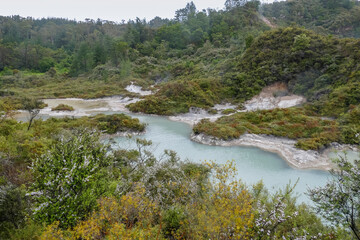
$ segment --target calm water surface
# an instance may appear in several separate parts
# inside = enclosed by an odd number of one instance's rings
[[[246,184],[253,184],[261,180],[263,181],[266,187],[273,191],[276,189],[285,187],[289,182],[294,183],[299,179],[295,192],[300,193],[300,201],[309,201],[306,195],[304,195],[308,188],[325,185],[329,176],[329,172],[317,170],[298,170],[291,167],[281,158],[277,154],[269,152],[253,147],[231,146],[233,147],[213,146],[205,145],[194,142],[190,140],[191,128],[188,124],[171,121],[164,117],[136,115],[131,115],[148,124],[146,134],[139,136],[141,138],[145,138],[152,141],[155,147],[154,152],[156,156],[160,156],[165,149],[175,150],[182,159],[188,159],[194,162],[202,163],[205,160],[212,160],[218,163],[225,163],[229,160],[234,160],[238,171],[238,175]],[[115,139],[116,143],[123,147],[128,148],[134,147],[133,141],[123,137],[119,137]]]

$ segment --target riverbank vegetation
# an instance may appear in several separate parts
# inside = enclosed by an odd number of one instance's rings
[[[46,120],[36,119],[34,121],[31,128],[27,131],[27,123],[18,122],[15,120],[3,120],[0,124],[0,149],[1,155],[5,162],[16,168],[16,164],[27,162],[37,157],[48,150],[50,144],[54,142],[53,137],[64,131],[71,131],[72,129],[81,128],[95,129],[106,134],[115,134],[119,132],[133,132],[137,133],[145,131],[145,124],[141,123],[138,119],[130,117],[124,114],[106,115],[101,114],[91,117],[71,118],[67,117],[63,118],[50,118]]]
[[[207,79],[197,79],[199,80],[188,81],[180,80],[167,83],[159,86],[159,90],[153,95],[147,97],[140,102],[129,104],[128,109],[134,112],[142,112],[150,114],[167,115],[173,115],[188,112],[190,107],[197,107],[207,109],[211,107],[221,99],[225,99],[226,94],[221,87],[221,83],[219,81]]]
[[[351,239],[351,233],[341,228],[335,228],[324,225],[307,205],[295,203],[294,186],[290,185],[274,193],[269,193],[261,182],[252,186],[247,186],[236,177],[236,170],[232,161],[223,166],[211,162],[196,164],[180,160],[174,152],[168,150],[160,160],[153,155],[151,142],[140,139],[135,140],[137,149],[111,149],[99,141],[100,134],[95,130],[74,129],[59,134],[53,138],[47,149],[26,164],[32,166],[15,179],[23,181],[14,181],[15,172],[7,170],[2,172],[0,211],[2,216],[0,221],[1,237],[9,239],[149,239],[206,239],[210,238],[223,239],[259,239],[304,238],[329,239]],[[2,160],[2,168],[7,167]]]
[[[324,120],[317,116],[309,116],[310,114],[303,109],[295,108],[291,108],[287,109],[282,109],[266,110],[251,112],[242,112],[234,114],[230,116],[225,116],[214,122],[205,119],[193,127],[194,134],[198,134],[202,133],[225,140],[235,139],[246,133],[255,134],[263,134],[289,138],[298,140],[296,147],[306,150],[318,150],[333,142],[342,142],[339,126],[336,121],[330,120]]]

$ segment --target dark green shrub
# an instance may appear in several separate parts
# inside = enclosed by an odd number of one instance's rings
[[[176,234],[184,222],[183,222],[186,218],[184,211],[181,207],[177,206],[174,206],[164,212],[162,221],[163,219],[164,226],[162,230],[164,234],[167,238],[176,237]]]
[[[51,109],[53,111],[74,111],[74,108],[71,106],[64,104],[59,104],[59,105]]]
[[[228,115],[236,112],[236,110],[234,109],[225,109],[224,111],[223,109],[221,113],[225,115]]]

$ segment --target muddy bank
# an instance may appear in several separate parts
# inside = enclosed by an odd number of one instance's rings
[[[169,116],[169,119],[173,121],[183,122],[193,126],[199,122],[203,119],[208,119],[211,121],[215,121],[219,118],[226,115],[221,113],[223,112],[221,111],[228,109],[236,109],[237,106],[229,103],[224,103],[226,104],[217,104],[212,108],[210,109],[216,110],[216,113],[214,114],[209,113],[207,110],[195,107],[191,107],[189,110],[189,113],[181,114],[174,116]]]
[[[151,95],[152,93],[152,91],[148,91],[142,90],[142,87],[140,86],[134,85],[132,82],[131,85],[126,86],[125,90],[129,91],[127,92],[136,93],[140,95],[143,96]]]
[[[113,97],[109,97],[96,99],[82,99],[76,98],[54,99],[43,99],[44,103],[49,105],[40,111],[40,115],[45,115],[57,117],[64,116],[89,116],[94,113],[111,112],[129,112],[125,105],[139,101],[141,99],[135,98],[124,97],[118,96]],[[70,106],[74,108],[74,111],[52,111],[51,109],[59,105],[60,104],[65,104]]]
[[[43,99],[43,102],[48,106],[39,111],[39,116],[47,118],[50,117],[78,117],[89,116],[107,112],[120,112],[131,113],[126,107],[127,104],[133,103],[138,101],[141,99],[135,98],[124,97],[118,96],[113,96],[115,97],[110,97],[95,99],[66,98],[62,99]],[[22,110],[18,110],[14,116],[14,118],[20,121],[28,121],[29,117],[29,112]],[[61,104],[69,105],[75,109],[72,111],[52,111],[52,107],[53,108]]]
[[[327,170],[331,169],[333,165],[330,159],[325,151],[320,153],[320,152],[311,150],[307,151],[298,149],[294,146],[296,142],[295,140],[264,135],[246,134],[242,135],[239,139],[228,141],[220,140],[214,137],[208,136],[203,134],[195,135],[194,134],[191,136],[191,140],[204,144],[210,145],[227,146],[250,146],[257,147],[261,149],[279,154],[290,165],[296,168],[301,169],[316,169]]]
[[[207,111],[203,109],[197,108],[190,108],[188,113],[169,117],[170,120],[184,122],[193,126],[198,123],[202,119],[206,118],[211,121],[215,121],[219,118],[226,115],[221,113],[224,109],[235,109],[234,113],[239,112],[244,112],[260,110],[268,110],[278,108],[287,108],[297,106],[302,104],[306,102],[305,97],[297,95],[290,94],[286,84],[282,83],[276,83],[271,85],[264,88],[259,95],[254,96],[253,98],[247,101],[243,105],[243,110],[238,110],[238,106],[229,103],[221,104],[216,104],[212,109],[218,112],[215,114],[211,114]]]
[[[277,108],[287,108],[300,105],[306,102],[306,98],[298,95],[290,94],[286,84],[282,83],[276,83],[271,85],[264,88],[259,95],[255,96],[250,100],[246,101],[244,104],[245,111],[266,110]]]

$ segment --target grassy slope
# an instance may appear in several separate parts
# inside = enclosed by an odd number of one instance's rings
[[[316,105],[319,112],[328,115],[337,116],[348,111],[351,104],[358,104],[360,99],[360,93],[356,90],[360,80],[360,66],[357,59],[360,59],[360,40],[350,39],[338,39],[319,35],[307,30],[299,28],[283,28],[270,31],[265,33],[255,41],[253,45],[240,58],[233,70],[236,73],[241,72],[243,76],[234,76],[233,80],[237,87],[239,98],[242,94],[247,97],[251,96],[255,88],[258,92],[265,86],[280,81],[288,84],[292,92],[305,95],[310,101]],[[343,98],[345,98],[342,106],[332,106],[332,103],[338,102],[339,98],[339,91],[344,93]]]
[[[275,118],[269,115],[272,111],[262,111],[255,113],[240,113],[233,116],[224,117],[214,123],[204,121],[194,128],[195,133],[201,132],[224,139],[235,138],[246,132],[268,134],[299,139],[297,146],[304,149],[318,149],[332,141],[359,144],[358,134],[360,130],[359,122],[355,120],[359,115],[360,91],[360,65],[357,59],[360,59],[360,41],[355,39],[338,39],[319,35],[305,29],[288,27],[274,30],[265,33],[254,42],[238,60],[233,69],[228,74],[228,78],[233,82],[237,97],[245,100],[250,98],[264,87],[275,82],[286,82],[292,92],[305,95],[310,102],[304,107],[309,110],[298,108],[290,110],[296,119],[287,117],[288,110],[276,110],[283,119]],[[311,116],[317,114],[334,117],[336,121],[325,121],[318,117]],[[254,116],[260,117],[262,121],[252,121]],[[296,130],[295,126],[300,129],[299,134],[295,134]],[[332,126],[328,130],[326,125]],[[314,130],[314,133],[307,133]]]

